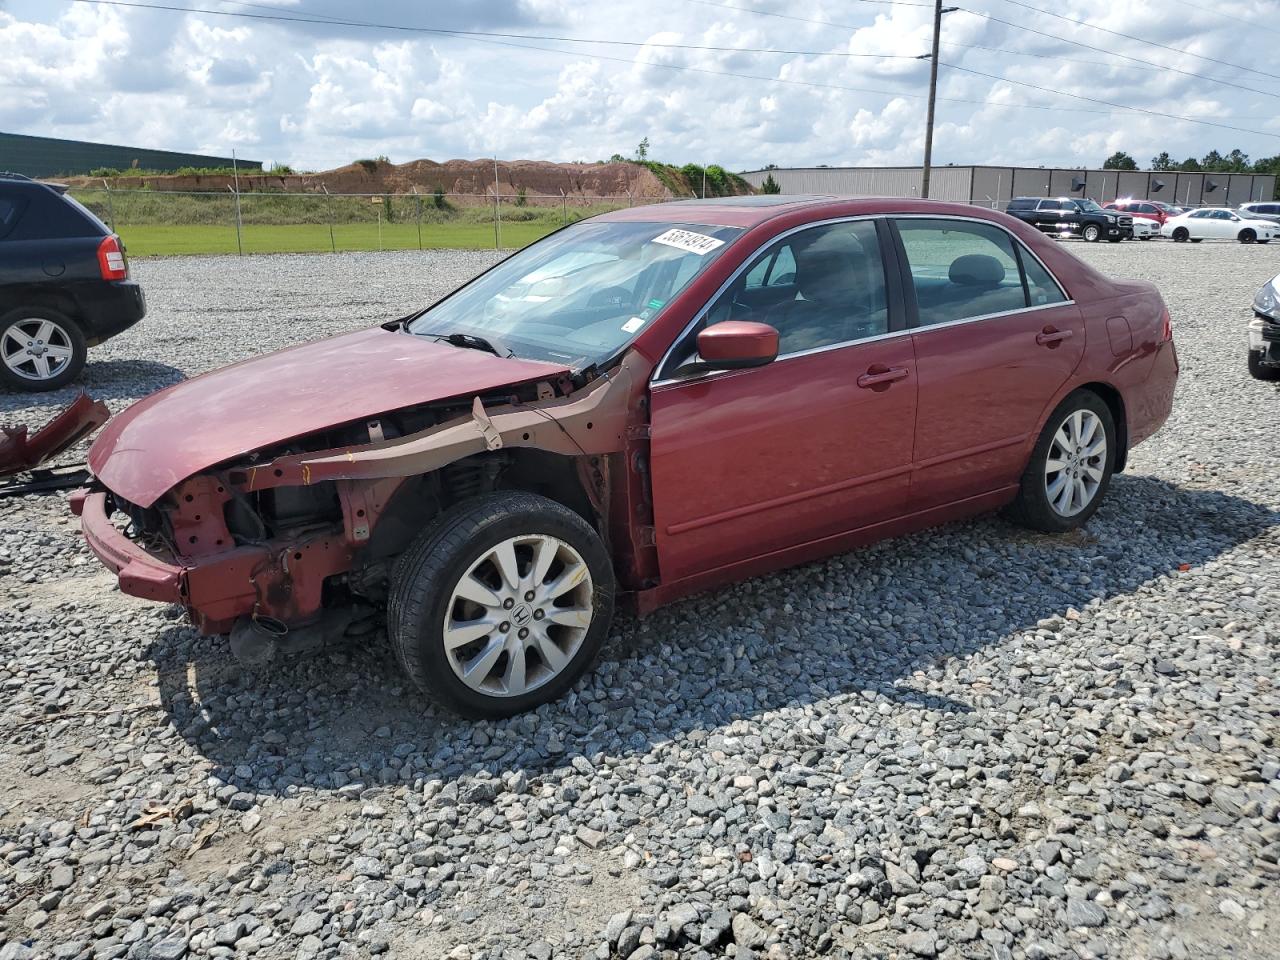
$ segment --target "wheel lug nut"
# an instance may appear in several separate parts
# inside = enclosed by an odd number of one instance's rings
[[[518,636],[521,640],[527,638],[529,632],[527,628],[521,628],[518,632]]]
[[[509,631],[510,627],[509,623],[504,622],[499,625],[499,631],[502,633],[506,633]]]
[[[508,598],[503,601],[503,608],[509,610],[514,606],[514,599]]]
[[[530,590],[525,592],[524,599],[527,601],[532,601],[535,595],[534,591]]]
[[[542,609],[538,609],[534,611],[534,616],[535,620],[540,620],[544,618],[545,614]]]

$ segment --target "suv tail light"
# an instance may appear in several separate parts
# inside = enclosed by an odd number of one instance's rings
[[[1161,323],[1160,343],[1170,342],[1173,338],[1171,316],[1167,306],[1163,311]]]
[[[97,256],[102,279],[112,281],[128,279],[128,268],[123,248],[120,243],[118,236],[112,234],[103,238],[97,250]]]

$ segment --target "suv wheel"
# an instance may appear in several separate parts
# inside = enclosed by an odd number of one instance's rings
[[[0,317],[0,379],[11,388],[27,391],[45,391],[60,388],[76,378],[86,362],[87,348],[83,335],[78,326],[61,312],[41,307],[15,309]]]
[[[1063,533],[1080,527],[1096,512],[1108,488],[1114,467],[1116,451],[1116,432],[1109,408],[1097,394],[1087,390],[1078,390],[1064,399],[1049,418],[1028,462],[1017,498],[1007,511],[1009,518],[1022,525],[1047,533]]]
[[[435,521],[397,563],[388,610],[388,630],[399,660],[415,684],[458,713],[470,717],[506,717],[560,698],[594,661],[610,628],[614,598],[614,578],[609,555],[594,529],[583,518],[554,500],[523,492],[501,492],[460,502]]]
[[[1094,224],[1090,224],[1083,227],[1082,234],[1083,239],[1089,242],[1098,242],[1101,238],[1101,228]]]
[[[1263,381],[1280,381],[1280,367],[1263,363],[1261,352],[1250,350],[1248,356],[1248,372],[1255,379]]]

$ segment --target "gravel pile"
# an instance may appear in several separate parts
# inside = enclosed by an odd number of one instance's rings
[[[382,639],[249,673],[230,660],[223,642],[194,636],[173,610],[124,597],[81,545],[60,496],[0,504],[0,959],[242,957],[568,958],[795,958],[816,956],[985,958],[1273,958],[1280,919],[1280,529],[1275,424],[1280,423],[1280,388],[1247,379],[1243,333],[1253,290],[1280,269],[1280,253],[1266,246],[1072,243],[1072,250],[1110,272],[1159,282],[1172,309],[1183,371],[1175,415],[1162,434],[1138,449],[1087,530],[1061,539],[1028,534],[992,517],[955,525],[686,601],[643,622],[620,619],[602,664],[564,701],[507,722],[463,723],[408,689]],[[85,385],[118,408],[162,385],[245,356],[399,315],[488,264],[489,254],[442,253],[140,261],[152,313],[140,327],[91,354]],[[66,396],[0,398],[5,419],[39,420]]]

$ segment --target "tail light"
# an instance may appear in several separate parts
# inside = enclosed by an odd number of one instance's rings
[[[1161,321],[1160,343],[1170,342],[1173,338],[1171,316],[1167,306],[1163,311]]]
[[[103,280],[114,281],[128,279],[128,269],[123,248],[120,243],[118,236],[112,234],[103,238],[97,250],[97,256],[101,274]]]

